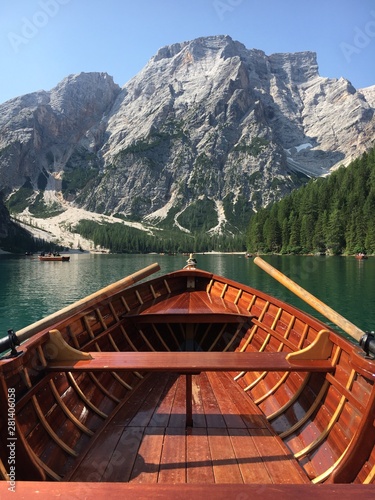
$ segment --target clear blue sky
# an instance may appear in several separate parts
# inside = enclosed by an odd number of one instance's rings
[[[333,78],[346,77],[357,89],[375,84],[375,0],[121,0],[2,0],[0,8],[0,62],[1,66],[0,103],[17,96],[42,89],[49,90],[68,74],[93,71],[106,72],[113,76],[116,83],[122,86],[144,66],[161,46],[209,35],[226,34],[241,42],[248,48],[257,48],[269,55],[276,52],[294,52],[308,50],[317,52],[320,75]]]

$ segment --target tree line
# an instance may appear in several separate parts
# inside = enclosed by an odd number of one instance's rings
[[[121,223],[100,223],[88,220],[82,220],[75,226],[75,231],[85,238],[92,240],[96,246],[108,249],[114,253],[148,253],[152,252],[163,253],[182,253],[199,252],[222,251],[245,251],[246,247],[244,234],[240,234],[236,236],[210,235],[206,233],[200,232],[194,235],[177,232],[166,232],[162,231],[152,234],[125,225]]]
[[[359,252],[375,253],[375,147],[352,162],[348,167],[341,167],[328,177],[314,179],[270,207],[261,210],[250,219],[247,234],[247,248],[249,252],[274,253],[310,253],[351,254]]]

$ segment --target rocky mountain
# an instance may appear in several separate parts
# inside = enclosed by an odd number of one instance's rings
[[[0,185],[12,211],[35,214],[56,213],[72,206],[146,226],[175,227],[188,232],[200,228],[206,231],[234,231],[246,223],[250,213],[291,191],[307,177],[325,175],[334,167],[347,163],[370,147],[375,139],[374,88],[356,90],[347,79],[328,79],[319,75],[316,54],[312,52],[267,55],[260,50],[250,49],[226,36],[213,36],[163,47],[134,78],[121,89],[106,73],[92,73],[69,76],[49,92],[37,92],[8,101],[0,106]]]
[[[364,96],[368,103],[374,108],[375,108],[375,85],[365,88],[359,90]]]

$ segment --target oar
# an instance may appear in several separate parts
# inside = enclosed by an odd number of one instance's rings
[[[299,297],[319,312],[338,326],[362,345],[361,339],[367,334],[355,325],[332,309],[327,305],[282,273],[259,257],[254,258],[254,263],[261,268]]]
[[[108,286],[103,288],[84,298],[79,300],[56,312],[20,330],[15,334],[13,331],[9,336],[0,340],[0,353],[13,348],[34,335],[39,332],[46,329],[60,321],[74,314],[84,307],[90,307],[143,279],[160,270],[159,264],[154,263]]]

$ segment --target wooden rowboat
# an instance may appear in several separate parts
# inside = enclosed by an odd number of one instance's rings
[[[62,255],[40,255],[39,258],[40,261],[56,261],[67,262],[70,260],[70,256]]]
[[[355,255],[355,258],[358,260],[364,260],[368,259],[368,256],[362,253],[359,253]]]
[[[375,363],[373,357],[374,341],[370,334],[361,339],[361,346],[348,340],[315,318],[262,292],[197,268],[191,259],[185,269],[143,281],[160,267],[155,264],[95,293],[0,341],[0,350],[10,349],[0,360],[0,456],[1,498],[10,498],[15,490],[22,498],[91,497],[134,498],[264,498],[325,498],[338,496],[346,500],[359,493],[362,498],[375,498]],[[349,328],[356,339],[362,332],[342,317],[340,327]],[[277,278],[275,270],[257,257],[256,262]],[[309,301],[318,308],[318,300],[310,296]]]

